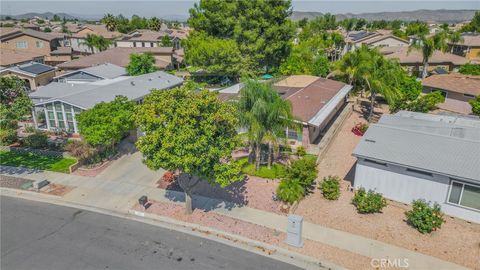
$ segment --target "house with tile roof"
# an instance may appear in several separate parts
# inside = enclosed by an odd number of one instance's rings
[[[370,126],[352,153],[357,159],[353,185],[355,189],[363,188],[377,192],[389,199],[408,204],[414,200],[421,199],[439,204],[444,213],[480,224],[480,119],[476,117],[425,114],[413,112],[401,111],[393,115],[383,114],[378,123]]]
[[[395,36],[389,31],[384,30],[380,30],[373,32],[365,31],[352,31],[345,34],[345,46],[343,52],[343,54],[357,49],[364,45],[372,48],[377,47],[381,48],[386,47],[409,47],[409,41],[400,38]]]
[[[426,78],[422,81],[423,89],[423,93],[429,93],[435,91],[439,91],[445,96],[445,102],[436,106],[442,110],[468,115],[472,113],[471,106],[468,101],[480,95],[480,76],[457,74],[446,74],[444,75],[433,75]]]
[[[33,91],[39,87],[50,83],[55,75],[55,67],[35,62],[31,62],[23,64],[9,67],[8,68],[0,69],[0,77],[16,77],[21,79],[25,82],[25,86],[28,90]]]
[[[476,63],[480,63],[480,33],[466,33],[462,35],[463,41],[456,43],[449,43],[450,49],[452,53],[461,56],[465,57],[469,60]]]
[[[87,35],[92,34],[101,36],[112,41],[110,48],[115,48],[116,44],[115,40],[120,38],[124,36],[124,34],[117,31],[109,31],[104,24],[87,24],[79,26],[76,30],[73,31],[69,38],[71,46],[74,52],[84,54],[92,54],[92,50],[88,46],[84,45],[85,39]],[[94,48],[94,53],[99,53],[98,49]]]

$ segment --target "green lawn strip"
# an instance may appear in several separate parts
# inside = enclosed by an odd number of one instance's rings
[[[242,172],[245,174],[253,176],[257,176],[262,178],[273,179],[277,179],[281,178],[284,174],[286,170],[286,166],[279,164],[273,164],[271,170],[270,168],[269,170],[267,166],[262,166],[258,169],[260,170],[255,170],[255,165],[253,164],[249,164],[248,162],[248,158],[242,158],[238,160],[238,161],[242,168]]]
[[[69,173],[69,167],[76,163],[76,159],[70,158],[61,158],[39,155],[31,153],[21,153],[4,151],[0,151],[0,164],[10,166],[30,168],[37,169],[46,170],[65,173]]]

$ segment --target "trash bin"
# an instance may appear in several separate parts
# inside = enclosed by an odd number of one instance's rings
[[[294,215],[289,215],[288,217],[287,232],[287,236],[286,243],[293,246],[298,247],[302,247],[303,245],[302,234],[303,218],[302,216]]]

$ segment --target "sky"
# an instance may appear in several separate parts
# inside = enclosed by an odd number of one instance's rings
[[[14,15],[32,12],[52,12],[57,13],[62,12],[70,14],[79,15],[101,16],[106,13],[121,14],[128,16],[135,14],[148,17],[155,16],[165,18],[176,16],[188,17],[188,11],[196,1],[190,0],[161,0],[139,1],[114,0],[100,1],[85,0],[83,1],[73,0],[51,1],[29,0],[31,1],[19,0],[0,0],[0,14]],[[422,1],[408,0],[401,1],[389,0],[375,0],[371,1],[353,0],[321,1],[323,0],[292,0],[293,11],[316,11],[324,13],[329,12],[334,14],[341,13],[356,13],[390,11],[403,11],[423,9],[473,9],[480,10],[480,0],[454,1],[438,1],[426,0]]]

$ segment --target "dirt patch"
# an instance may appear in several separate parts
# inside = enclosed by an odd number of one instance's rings
[[[363,121],[359,113],[354,112],[341,129],[318,167],[319,171],[319,179],[329,175],[337,175],[343,179],[341,186],[341,197],[336,201],[327,201],[318,189],[301,201],[295,213],[304,216],[306,221],[345,231],[405,248],[472,268],[480,269],[480,225],[469,223],[463,220],[446,217],[446,222],[441,229],[429,235],[423,235],[410,226],[405,221],[405,212],[408,207],[400,203],[389,201],[389,205],[385,208],[381,214],[363,215],[357,213],[355,208],[351,203],[353,193],[347,190],[353,181],[354,171],[356,159],[351,154],[361,137],[354,135],[351,130],[355,123]]]
[[[266,227],[239,220],[234,218],[228,217],[212,212],[206,212],[197,209],[190,215],[185,215],[183,206],[174,204],[155,201],[150,201],[151,205],[145,212],[173,218],[181,221],[198,224],[234,234],[240,235],[244,237],[277,246],[320,259],[326,260],[350,269],[370,269],[370,263],[371,259],[360,255],[310,240],[305,240],[304,247],[300,248],[291,247],[285,244],[286,234]],[[143,211],[143,207],[137,204],[133,208],[138,211]],[[264,251],[269,253],[272,251]]]
[[[59,196],[63,196],[74,189],[72,188],[74,187],[51,183],[45,187],[41,189],[40,188],[40,193],[43,193],[51,195]]]

